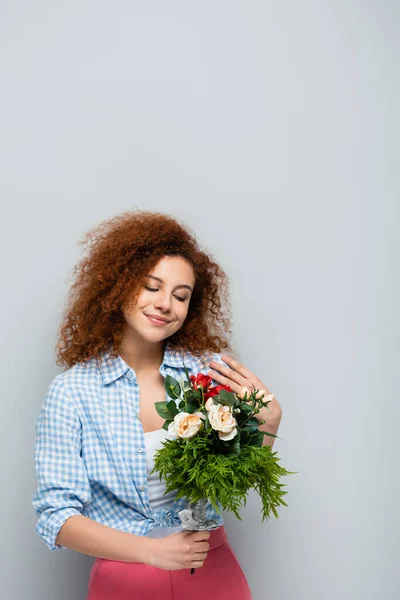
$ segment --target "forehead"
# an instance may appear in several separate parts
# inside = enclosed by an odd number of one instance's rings
[[[188,261],[181,257],[163,257],[149,272],[147,276],[153,275],[163,279],[175,280],[179,279],[186,280],[186,282],[190,283],[190,281],[194,282],[194,271],[192,266]]]

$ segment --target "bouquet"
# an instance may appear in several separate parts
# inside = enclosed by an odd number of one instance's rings
[[[235,393],[226,385],[211,386],[212,378],[206,374],[189,375],[188,369],[184,367],[187,379],[179,381],[167,374],[164,384],[169,400],[154,403],[158,413],[165,421],[162,427],[174,438],[164,441],[154,457],[154,468],[165,481],[166,492],[177,491],[176,499],[186,496],[189,508],[177,513],[185,530],[215,529],[218,525],[214,520],[206,521],[206,506],[209,502],[220,515],[222,510],[230,510],[241,520],[239,509],[245,505],[248,492],[253,488],[259,493],[262,505],[262,521],[270,517],[271,511],[278,519],[277,505],[287,505],[283,498],[287,492],[282,490],[283,484],[278,481],[283,476],[293,474],[278,464],[279,458],[269,445],[263,445],[264,435],[277,436],[257,429],[262,422],[256,416],[270,401],[263,390],[256,390],[241,397]]]

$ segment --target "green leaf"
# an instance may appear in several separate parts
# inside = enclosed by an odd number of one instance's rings
[[[278,436],[274,434],[268,432],[262,431],[259,432],[263,434],[263,435],[267,435],[271,437],[278,438]]]
[[[264,437],[262,432],[258,431],[257,432],[254,436],[254,445],[261,447],[262,446]]]
[[[239,408],[240,408],[242,412],[249,413],[253,412],[253,407],[246,403],[240,403]]]
[[[241,454],[241,450],[240,443],[236,443],[232,445],[232,450],[233,454],[239,455]]]
[[[233,439],[232,449],[234,454],[239,455],[241,454],[240,438],[240,434],[238,431],[238,433]]]
[[[167,430],[168,430],[169,424],[174,421],[172,420],[169,420],[165,421],[162,427],[162,429]]]
[[[199,411],[200,407],[199,402],[196,400],[192,398],[188,398],[186,401],[186,412],[188,412],[190,414]]]
[[[166,403],[166,406],[173,418],[177,413],[178,415],[179,411],[174,400],[170,400],[170,401]]]
[[[184,366],[184,370],[186,375],[188,384],[191,386],[192,386],[192,383],[190,379],[190,374],[187,368],[184,363],[183,361]]]
[[[169,397],[175,399],[179,398],[181,394],[181,387],[178,381],[174,378],[167,374],[167,375],[164,382],[164,386]]]
[[[222,389],[219,391],[219,395],[226,405],[231,407],[237,404],[237,400],[235,394],[232,392],[227,391],[227,390]]]
[[[160,401],[162,402],[156,402],[155,405],[156,410],[159,415],[164,419],[171,420],[175,416],[171,414],[169,410],[165,401]]]
[[[225,390],[221,390],[221,392],[218,394],[212,397],[213,401],[216,403],[218,403],[224,406],[233,406],[230,399],[227,400],[225,396],[224,398],[221,394],[222,391],[224,391]]]
[[[215,403],[218,403],[222,405],[226,405],[225,401],[218,395],[215,395],[211,397]]]
[[[255,417],[251,417],[243,424],[242,429],[247,431],[249,430],[253,430],[258,428],[260,424],[259,420]]]

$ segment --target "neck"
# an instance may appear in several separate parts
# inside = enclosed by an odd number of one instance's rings
[[[135,372],[138,377],[141,373],[158,371],[163,358],[166,340],[162,340],[159,342],[151,342],[144,339],[135,332],[127,329],[124,333],[123,339],[118,352],[121,357]]]

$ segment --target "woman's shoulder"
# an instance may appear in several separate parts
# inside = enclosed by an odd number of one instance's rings
[[[61,384],[67,387],[79,383],[83,383],[98,377],[99,373],[98,361],[94,358],[91,358],[86,361],[79,362],[70,367],[63,372],[55,376],[52,382]]]
[[[46,406],[60,402],[64,403],[68,398],[72,399],[75,394],[93,387],[99,382],[99,370],[96,362],[93,358],[84,363],[83,362],[77,363],[63,372],[55,375],[48,386],[45,401]]]

